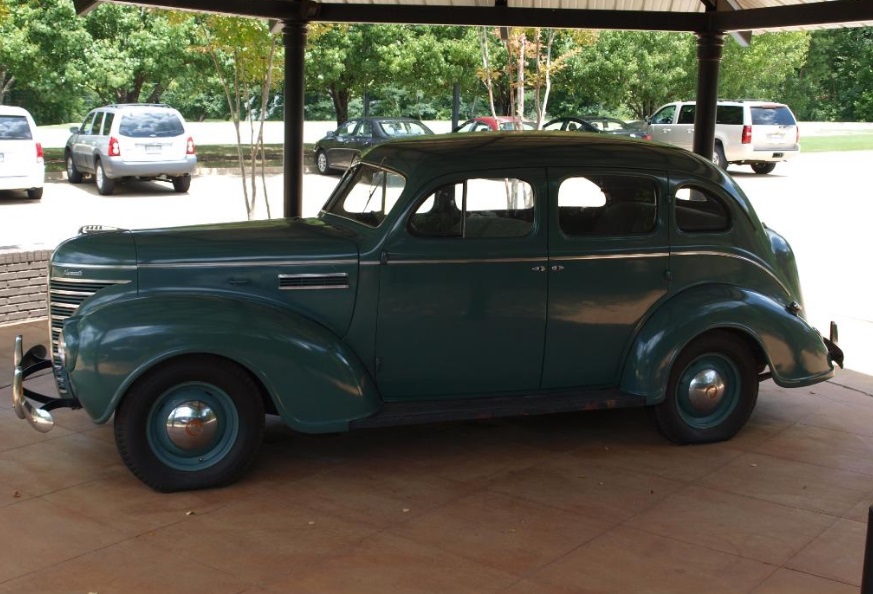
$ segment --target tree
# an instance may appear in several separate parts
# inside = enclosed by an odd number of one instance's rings
[[[753,36],[749,47],[742,47],[730,37],[726,37],[719,80],[719,94],[720,98],[781,100],[786,81],[806,62],[809,46],[809,32],[781,32],[779,33],[767,33]]]

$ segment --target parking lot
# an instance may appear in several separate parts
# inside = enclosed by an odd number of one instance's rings
[[[872,240],[866,226],[873,212],[869,199],[871,153],[807,154],[763,177],[745,167],[730,169],[766,223],[790,239],[798,258],[809,316],[820,329],[837,320],[849,368],[830,382],[789,391],[765,381],[750,423],[731,442],[682,448],[663,441],[642,410],[621,410],[383,429],[305,437],[271,421],[256,468],[238,484],[222,490],[166,495],[150,492],[127,471],[116,452],[111,425],[94,427],[81,412],[59,411],[57,428],[46,435],[36,433],[4,406],[0,415],[0,592],[166,592],[433,593],[491,592],[834,593],[858,592],[867,516],[873,497],[873,371],[868,345],[873,337],[865,296]],[[3,199],[0,229],[3,245],[50,245],[92,223],[137,228],[245,219],[238,177],[198,176],[186,196],[154,183],[132,185],[104,198],[90,185],[48,184],[42,203]],[[338,178],[306,176],[304,215],[314,215]],[[267,183],[273,217],[282,213],[281,176],[272,176]],[[8,368],[13,328],[2,328],[0,352]],[[42,323],[25,324],[29,345],[43,333]],[[33,388],[48,389],[52,379],[43,375]],[[10,403],[10,388],[3,387],[0,401]]]

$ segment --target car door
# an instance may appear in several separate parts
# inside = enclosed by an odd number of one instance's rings
[[[675,144],[674,136],[675,126],[675,120],[678,108],[678,104],[668,104],[659,109],[649,120],[649,124],[648,128],[653,140],[666,143]]]
[[[669,258],[666,210],[662,205],[665,185],[664,176],[648,172],[554,168],[549,170],[551,195],[549,225],[549,300],[542,388],[561,389],[580,387],[611,387],[617,385],[621,364],[637,327],[654,305],[667,295],[669,284]]]
[[[327,144],[326,151],[328,155],[329,162],[335,166],[345,168],[349,167],[357,153],[353,143],[356,132],[361,123],[361,119],[352,119],[340,126],[336,131],[334,138],[324,144]]]
[[[383,397],[389,400],[530,392],[539,388],[546,321],[547,277],[547,240],[542,199],[544,187],[544,170],[498,170],[442,180],[419,194],[385,244],[382,259],[377,324],[378,385]]]
[[[75,135],[71,150],[72,156],[75,164],[80,171],[89,172],[94,172],[94,161],[93,156],[97,140],[99,136],[103,118],[103,112],[99,111],[95,111],[88,115],[79,129],[79,133]]]

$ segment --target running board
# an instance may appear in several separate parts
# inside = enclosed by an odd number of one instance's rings
[[[644,396],[631,395],[615,390],[598,390],[587,392],[576,391],[545,394],[525,394],[494,397],[418,401],[386,402],[381,410],[372,416],[351,421],[348,425],[350,429],[382,427],[451,421],[548,414],[564,412],[608,409],[643,406],[646,402]]]

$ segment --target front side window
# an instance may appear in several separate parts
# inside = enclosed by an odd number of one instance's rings
[[[654,115],[651,120],[651,124],[672,124],[676,108],[676,105],[670,105],[663,108]]]
[[[645,234],[653,231],[657,223],[657,191],[655,181],[645,177],[606,174],[573,177],[563,180],[559,188],[558,199],[558,220],[561,231],[568,236],[611,236]]]
[[[25,116],[4,115],[0,115],[0,139],[7,140],[32,140],[32,133],[28,122]]]
[[[393,209],[405,186],[405,178],[396,173],[364,164],[355,168],[349,178],[343,180],[337,190],[325,206],[325,211],[357,222],[373,228],[378,227]]]
[[[95,120],[98,116],[102,117],[101,113],[95,112],[88,115],[80,127],[80,134],[86,135],[91,134],[91,129],[93,124]]]
[[[675,217],[678,230],[688,233],[715,232],[722,232],[730,229],[731,223],[728,209],[722,200],[706,189],[692,185],[687,185],[679,188],[675,195]]]
[[[527,236],[532,230],[534,219],[534,189],[525,181],[515,178],[472,178],[439,187],[422,201],[408,221],[408,230],[414,235],[422,237],[487,238],[508,238]]]
[[[336,136],[348,136],[352,134],[357,126],[358,122],[357,120],[352,120],[345,123],[338,128],[336,132]]]

